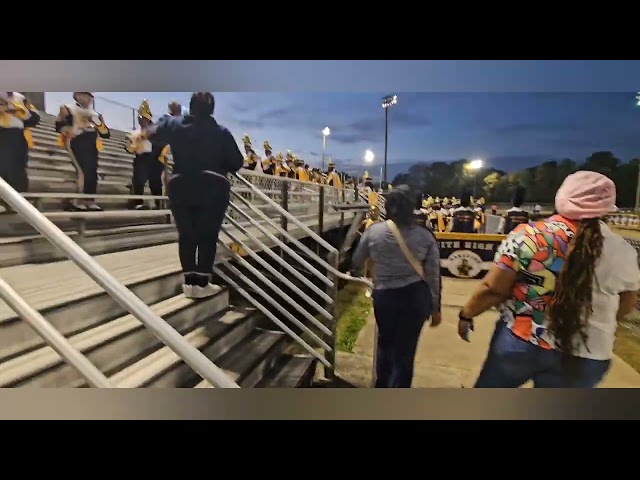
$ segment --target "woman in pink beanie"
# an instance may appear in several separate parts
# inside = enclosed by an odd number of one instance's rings
[[[637,255],[633,247],[607,227],[601,218],[614,209],[616,195],[615,184],[604,175],[589,171],[579,171],[567,177],[557,192],[555,202],[557,214],[549,218],[520,225],[504,241],[498,249],[494,266],[484,279],[483,284],[459,312],[459,335],[466,340],[473,327],[473,318],[499,304],[501,314],[484,364],[475,386],[479,388],[516,388],[532,380],[535,388],[593,388],[601,382],[609,369],[618,321],[632,312],[640,285],[640,272]]]

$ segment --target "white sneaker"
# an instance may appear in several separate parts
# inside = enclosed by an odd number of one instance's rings
[[[221,287],[214,284],[209,283],[204,287],[196,285],[191,286],[191,293],[190,291],[191,296],[189,296],[185,293],[188,298],[193,298],[200,299],[210,297],[215,295],[221,291]]]
[[[191,285],[183,284],[182,287],[183,294],[184,294],[186,298],[195,298],[193,295],[193,286]]]

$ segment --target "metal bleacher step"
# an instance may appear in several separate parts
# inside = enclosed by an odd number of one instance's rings
[[[222,314],[203,322],[184,335],[185,339],[193,346],[199,349],[216,363],[216,359],[228,352],[236,350],[236,346],[254,330],[258,317],[253,309],[242,309],[230,308]],[[193,378],[200,378],[180,357],[167,347],[162,347],[112,376],[111,380],[120,388],[132,388],[149,387],[153,388],[180,387]],[[244,355],[251,354],[245,350]]]
[[[210,358],[235,381],[243,388],[251,388],[255,386],[269,369],[273,366],[288,344],[285,333],[255,328],[241,342],[238,347],[221,356],[213,358],[209,352],[204,353]],[[193,386],[197,388],[213,388],[209,382],[202,380]],[[192,386],[189,383],[184,386]]]
[[[73,239],[86,251],[92,255],[98,255],[132,249],[176,242],[178,237],[174,224],[151,224],[141,225],[137,224],[90,230],[86,230],[81,236],[77,231],[69,230],[64,232]],[[41,235],[35,235],[5,237],[0,240],[0,268],[28,263],[41,263],[65,260],[66,256]]]
[[[305,355],[290,355],[286,354],[280,356],[275,366],[269,370],[256,386],[258,388],[291,388],[310,387],[313,381],[315,372],[315,368],[318,362],[316,358]]]
[[[142,353],[161,347],[161,342],[132,315],[128,314],[87,329],[68,338],[71,344],[90,359],[100,370],[107,373],[119,370],[138,360]],[[69,386],[84,383],[84,379],[71,367],[65,363],[53,349],[47,346],[29,352],[6,362],[0,364],[0,387],[24,386],[53,387]],[[202,320],[228,307],[228,292],[224,290],[215,296],[201,301],[189,300],[181,294],[149,306],[153,311],[179,332],[187,331]]]

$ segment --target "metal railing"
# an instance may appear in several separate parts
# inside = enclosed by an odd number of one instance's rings
[[[307,352],[323,364],[328,374],[332,375],[335,364],[335,298],[337,291],[337,278],[371,285],[367,279],[352,277],[339,271],[339,251],[322,237],[321,224],[317,233],[302,220],[287,209],[289,196],[298,196],[306,199],[302,204],[309,204],[309,208],[316,209],[318,213],[328,211],[328,207],[345,195],[332,187],[318,185],[316,191],[301,191],[298,186],[304,182],[264,175],[252,175],[236,174],[231,176],[234,186],[231,191],[232,198],[221,233],[230,239],[232,243],[240,247],[243,256],[222,241],[218,244],[230,255],[214,268],[216,274],[251,304],[279,327]],[[300,241],[288,227],[289,222],[309,238],[327,251],[327,260]],[[237,221],[236,216],[242,218],[254,229],[288,256],[286,260],[256,235]],[[247,256],[299,298],[294,299],[248,261]],[[275,315],[274,310],[306,335],[306,340]],[[324,301],[325,305],[321,304],[292,281],[286,275],[297,280],[315,296]],[[282,218],[280,224],[264,212],[264,206],[268,206]],[[261,251],[283,270],[281,272],[257,253]],[[304,273],[317,279],[325,288],[315,285]],[[245,275],[238,267],[246,270],[252,275]],[[329,189],[329,195],[324,194],[324,188]],[[313,331],[304,321],[317,329]],[[319,203],[313,202],[315,196]],[[257,218],[252,217],[249,212],[253,213]],[[324,354],[318,352],[318,347]]]
[[[140,299],[121,283],[47,218],[27,200],[10,186],[4,179],[0,178],[0,196],[8,205],[51,243],[65,253],[67,257],[71,260],[98,284],[118,303],[141,322],[158,338],[178,355],[196,372],[215,387],[226,388],[240,388],[229,376],[217,366],[153,311]],[[77,358],[72,360],[77,363]],[[70,353],[67,349],[66,354]]]

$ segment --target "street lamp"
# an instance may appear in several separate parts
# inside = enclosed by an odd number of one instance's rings
[[[367,149],[365,152],[364,157],[364,159],[366,163],[372,163],[375,157],[374,154],[371,150]]]
[[[476,191],[476,183],[477,171],[482,168],[484,162],[480,159],[476,159],[474,160],[473,160],[468,164],[468,168],[473,171],[473,195],[475,199]]]
[[[324,172],[325,164],[324,162],[326,145],[326,138],[330,135],[330,131],[329,127],[325,127],[322,131],[323,137],[322,158],[322,167],[321,171]]]
[[[390,95],[382,98],[382,106],[385,112],[385,141],[384,160],[383,175],[384,183],[387,184],[387,162],[388,140],[388,116],[389,108],[397,104],[397,95]]]

